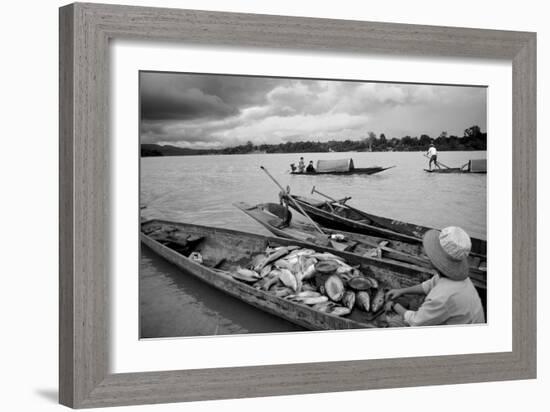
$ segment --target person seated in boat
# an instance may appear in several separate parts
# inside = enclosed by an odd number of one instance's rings
[[[303,156],[302,158],[301,156],[298,165],[298,172],[300,173],[304,173],[305,168],[305,164]]]
[[[464,230],[458,227],[447,227],[441,231],[437,230],[430,230],[423,236],[423,244],[425,252],[438,273],[428,280],[417,285],[406,288],[389,290],[386,294],[386,308],[387,314],[393,311],[396,315],[387,317],[390,326],[422,326],[485,323],[485,316],[480,298],[469,276],[469,266],[468,256],[471,249],[471,239]],[[411,310],[402,304],[395,301],[405,294],[413,294],[426,295],[424,301],[417,310]]]
[[[306,172],[309,173],[314,173],[315,171],[314,164],[313,166],[313,161],[310,161],[306,169]]]
[[[291,187],[287,186],[286,191],[280,191],[279,194],[279,200],[280,204],[284,207],[284,211],[281,223],[276,227],[281,228],[287,227],[289,226],[292,218],[292,214],[290,210],[289,209],[289,198],[290,188]]]
[[[297,169],[295,164],[293,163],[290,164],[291,172],[296,172]]]
[[[437,161],[437,150],[434,145],[435,144],[430,144],[430,146],[426,154],[429,158],[429,170],[432,170],[432,161],[438,169],[440,169],[439,163]]]

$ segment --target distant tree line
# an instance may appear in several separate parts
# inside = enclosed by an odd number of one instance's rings
[[[269,144],[255,145],[250,141],[243,145],[219,149],[190,149],[171,146],[163,146],[151,144],[141,144],[141,153],[142,157],[153,156],[194,155],[213,154],[232,154],[267,153],[315,153],[319,152],[380,151],[422,151],[427,149],[432,142],[439,151],[460,151],[487,150],[487,133],[482,133],[479,126],[475,125],[466,129],[461,137],[450,135],[444,131],[436,139],[424,134],[419,137],[404,136],[400,138],[393,137],[388,139],[383,132],[378,136],[373,132],[369,132],[366,138],[359,140],[333,140],[325,142],[309,140],[308,141],[288,142],[277,144]]]

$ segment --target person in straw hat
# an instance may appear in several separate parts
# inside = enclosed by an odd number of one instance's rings
[[[398,315],[389,323],[402,322],[391,326],[421,326],[459,324],[485,323],[485,316],[479,295],[469,277],[469,267],[468,256],[471,249],[471,240],[467,233],[459,227],[448,227],[441,230],[430,230],[423,236],[423,244],[425,252],[438,273],[428,280],[412,287],[389,290],[386,294],[386,312],[394,311]],[[405,294],[422,294],[426,295],[424,302],[417,310],[410,310],[394,300]]]

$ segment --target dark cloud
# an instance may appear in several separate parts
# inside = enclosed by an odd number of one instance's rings
[[[265,102],[267,92],[283,81],[276,79],[252,78],[237,76],[204,75],[169,73],[142,72],[140,79],[141,117],[145,120],[178,120],[223,118],[236,115],[244,108]]]
[[[476,124],[486,131],[486,88],[423,85],[265,78],[259,77],[162,73],[147,72],[141,74],[140,94],[142,111],[141,140],[145,143],[168,143],[191,147],[220,147],[240,144],[250,140],[257,144],[310,139],[341,139],[365,137],[370,130],[390,137],[417,136],[424,133],[435,136],[443,131],[460,136],[465,128]]]

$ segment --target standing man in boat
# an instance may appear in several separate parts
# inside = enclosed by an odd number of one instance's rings
[[[432,170],[432,161],[438,169],[440,169],[439,163],[437,161],[437,150],[434,145],[435,144],[431,143],[429,148],[426,154],[429,159],[429,170]]]
[[[284,207],[284,216],[283,216],[281,225],[279,226],[280,228],[289,226],[292,218],[292,214],[290,210],[289,209],[290,186],[286,186],[286,191],[280,191],[279,194],[279,200],[280,204]]]
[[[417,285],[401,289],[392,289],[386,293],[386,311],[397,313],[394,317],[388,316],[388,323],[392,326],[422,326],[485,323],[485,316],[480,298],[474,286],[469,277],[469,265],[468,256],[471,249],[471,239],[464,230],[458,227],[447,227],[441,231],[437,230],[430,230],[423,236],[423,244],[425,252],[438,273],[428,280]],[[424,302],[417,310],[411,310],[394,301],[404,294],[413,294],[426,295]]]

